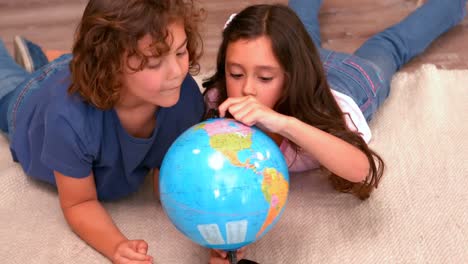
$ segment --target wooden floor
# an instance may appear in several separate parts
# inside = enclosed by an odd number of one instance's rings
[[[80,0],[0,0],[0,36],[11,51],[12,47],[12,39],[14,35],[21,34],[45,47],[52,49],[70,49],[74,30],[87,1]],[[340,51],[352,52],[370,36],[405,17],[408,13],[415,9],[418,0],[325,0],[320,15],[322,38],[324,47]],[[273,1],[261,0],[198,0],[199,4],[206,10],[207,18],[204,25],[203,34],[205,46],[205,54],[202,60],[203,71],[213,67],[223,25],[230,13],[237,12],[248,4],[263,3],[287,3],[287,0]],[[468,68],[468,18],[464,19],[463,23],[441,37],[429,48],[425,54],[415,59],[406,70],[411,69],[422,63],[433,63],[442,68]]]

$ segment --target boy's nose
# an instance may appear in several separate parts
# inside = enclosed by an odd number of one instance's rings
[[[170,60],[169,65],[169,71],[170,79],[174,79],[180,77],[180,76],[182,73],[182,67],[177,60]]]

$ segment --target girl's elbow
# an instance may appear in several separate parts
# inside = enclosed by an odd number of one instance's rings
[[[356,166],[349,180],[352,182],[359,183],[365,181],[367,177],[369,174],[369,170],[370,166],[368,162],[363,162],[365,163],[360,166]]]

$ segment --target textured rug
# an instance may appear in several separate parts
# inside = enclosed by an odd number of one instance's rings
[[[368,201],[362,202],[351,196],[334,192],[326,179],[316,171],[291,175],[291,192],[284,214],[273,230],[248,249],[248,258],[263,263],[462,263],[468,263],[468,114],[468,70],[440,70],[432,65],[424,65],[413,73],[399,73],[393,81],[391,95],[371,123],[373,138],[371,145],[386,161],[387,169],[380,187]],[[105,259],[79,239],[68,227],[61,213],[56,192],[53,188],[27,178],[18,165],[12,162],[6,139],[0,136],[0,255],[1,263],[106,263]],[[122,201],[105,204],[116,223],[128,237],[145,239],[150,245],[149,251],[155,257],[155,263],[207,263],[207,251],[184,238],[171,224],[164,214],[160,206],[152,197],[150,179],[137,194]]]

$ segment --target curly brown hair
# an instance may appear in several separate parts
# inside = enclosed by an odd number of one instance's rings
[[[166,40],[168,36],[167,28],[169,24],[178,21],[182,21],[187,35],[187,46],[189,57],[189,72],[196,75],[200,69],[198,61],[203,51],[203,44],[199,32],[199,27],[204,15],[204,10],[197,8],[193,0],[90,0],[86,7],[75,35],[75,40],[73,48],[73,58],[70,64],[72,82],[68,90],[69,93],[79,93],[83,100],[102,110],[111,109],[120,98],[120,91],[122,84],[122,75],[127,61],[124,56],[130,57],[134,56],[142,62],[136,69],[130,67],[131,70],[140,71],[146,66],[149,56],[143,54],[138,47],[138,41],[148,34],[153,38],[152,51],[151,57],[163,55],[169,51],[170,47]]]
[[[205,96],[213,89],[217,89],[219,95],[214,104],[218,104],[227,98],[225,68],[225,61],[228,44],[241,39],[253,39],[263,36],[267,36],[271,39],[273,52],[278,60],[285,70],[286,74],[286,80],[281,98],[275,105],[274,110],[285,115],[293,116],[306,123],[339,138],[359,148],[366,156],[370,165],[369,172],[365,181],[356,183],[342,178],[332,173],[322,166],[322,168],[330,177],[331,182],[335,189],[341,192],[351,193],[363,200],[368,198],[373,189],[377,187],[384,171],[384,162],[378,154],[371,150],[359,134],[350,130],[346,124],[345,116],[335,100],[329,87],[318,51],[312,41],[299,18],[288,6],[278,5],[254,5],[243,10],[236,16],[223,32],[223,39],[218,52],[216,73],[204,82]],[[207,111],[205,118],[209,117],[214,111]],[[294,145],[296,152],[301,151],[298,145]]]

